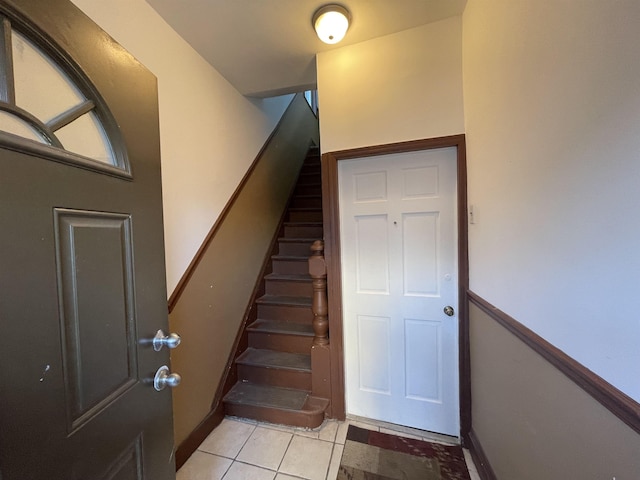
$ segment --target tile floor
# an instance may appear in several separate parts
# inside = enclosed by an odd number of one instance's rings
[[[444,441],[445,437],[434,436],[422,431],[358,419],[348,419],[344,423],[327,419],[319,429],[312,430],[262,423],[251,420],[227,417],[205,440],[198,449],[177,473],[177,480],[335,480],[337,475],[349,423],[373,430],[432,441]],[[481,480],[468,451],[464,450],[471,480]]]

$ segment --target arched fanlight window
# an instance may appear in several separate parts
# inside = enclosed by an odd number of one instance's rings
[[[115,121],[91,84],[67,59],[60,55],[52,56],[52,43],[38,37],[35,30],[10,19],[0,13],[0,146],[10,149],[24,151],[78,166],[126,177],[130,176],[129,166]],[[47,51],[37,44],[47,45]]]

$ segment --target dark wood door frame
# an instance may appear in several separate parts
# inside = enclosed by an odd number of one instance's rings
[[[470,354],[469,343],[469,327],[467,293],[469,281],[468,252],[467,191],[466,152],[465,134],[388,144],[331,152],[322,155],[322,189],[325,244],[325,258],[327,263],[328,273],[329,328],[331,344],[331,416],[344,420],[346,413],[344,375],[344,359],[341,270],[338,171],[338,162],[342,160],[390,154],[450,147],[455,147],[457,152],[458,253],[459,275],[459,348],[461,437],[466,444],[471,426]]]

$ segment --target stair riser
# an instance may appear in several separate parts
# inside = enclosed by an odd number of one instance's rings
[[[321,177],[319,174],[315,173],[310,173],[312,174],[301,174],[298,179],[297,185],[299,186],[304,185],[320,185],[321,183]]]
[[[292,353],[309,354],[312,346],[312,337],[286,334],[281,334],[270,332],[263,332],[249,331],[248,339],[249,345],[254,348],[275,350],[285,352]]]
[[[322,194],[320,185],[298,185],[295,189],[295,194],[298,195],[320,195]]]
[[[292,206],[298,208],[322,208],[322,201],[321,197],[313,197],[309,198],[309,197],[298,196],[293,199]]]
[[[312,242],[306,241],[301,242],[280,242],[278,251],[279,255],[292,256],[307,257],[311,255],[311,248]]]
[[[289,222],[322,222],[323,218],[322,211],[318,210],[319,211],[289,211]]]
[[[322,226],[307,226],[289,225],[285,227],[285,237],[292,238],[323,238],[323,230]]]
[[[307,428],[315,428],[321,425],[324,420],[324,412],[311,414],[297,411],[284,411],[268,407],[262,407],[247,405],[230,404],[225,402],[225,412],[227,415],[236,416],[243,418],[249,418],[261,421]]]
[[[312,387],[311,376],[311,372],[306,372],[265,367],[254,365],[244,365],[238,364],[238,377],[240,381],[247,381],[251,383],[269,385],[287,388],[291,388],[310,391]]]
[[[308,261],[282,260],[273,260],[273,272],[281,274],[308,274]]]
[[[310,307],[298,307],[283,305],[258,305],[258,318],[265,320],[284,322],[307,324],[311,324],[313,317],[313,313]]]
[[[265,296],[258,299],[252,306],[252,312],[258,318],[245,330],[249,347],[234,361],[238,382],[225,396],[224,403],[225,414],[274,423],[315,429],[322,424],[329,403],[327,399],[309,396],[313,386],[309,357],[313,344],[312,327],[313,314],[310,304],[313,290],[308,271],[308,259],[311,253],[310,248],[314,240],[323,238],[322,216],[322,169],[318,147],[311,149],[302,167],[287,214],[283,238],[279,240],[278,253],[271,258],[271,264],[264,279]]]
[[[313,293],[311,282],[288,281],[284,280],[272,280],[266,279],[266,295],[283,295],[290,296],[311,297]]]
[[[319,180],[321,177],[321,167],[320,163],[310,163],[303,165],[303,166],[300,172],[300,175],[317,175]]]

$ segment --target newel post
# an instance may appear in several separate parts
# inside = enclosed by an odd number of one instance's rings
[[[322,240],[316,240],[311,247],[312,254],[309,259],[309,273],[312,278],[313,292],[312,303],[314,339],[311,349],[311,360],[312,396],[329,400],[331,399],[331,346],[329,342],[329,336],[327,286],[327,269],[324,256],[324,244]],[[332,407],[329,403],[326,413],[331,416]]]
[[[313,345],[329,345],[328,329],[328,325],[327,277],[327,270],[324,255],[324,242],[321,240],[316,240],[311,247],[312,253],[308,261],[309,267],[309,273],[312,278],[313,291],[312,304],[312,309],[314,317],[313,322],[314,337],[313,341]]]

